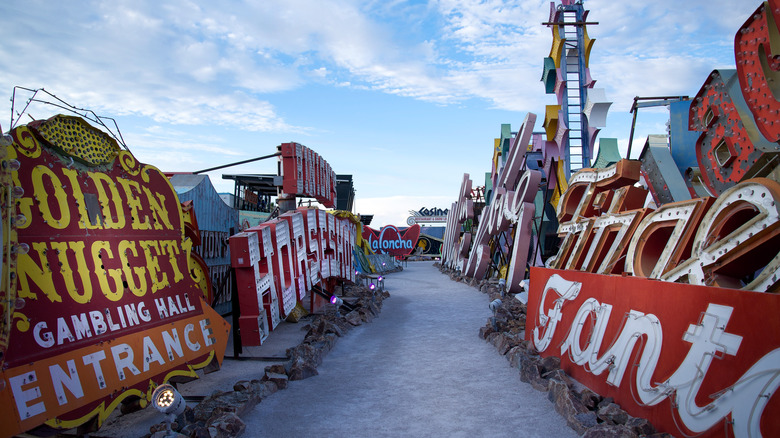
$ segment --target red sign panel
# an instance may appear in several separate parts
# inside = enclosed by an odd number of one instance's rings
[[[121,149],[109,137],[78,118],[61,116],[17,128],[12,131],[13,144],[2,150],[3,199],[13,199],[11,204],[3,204],[3,244],[1,304],[2,308],[2,380],[0,406],[4,414],[0,435],[16,434],[44,423],[52,427],[69,428],[82,424],[97,415],[100,423],[123,399],[134,395],[148,400],[155,386],[176,375],[195,377],[195,370],[223,357],[227,339],[227,325],[202,299],[201,272],[191,254],[193,241],[185,236],[185,214],[167,178],[158,169],[137,162],[130,152]]]
[[[605,397],[612,397],[631,415],[649,419],[654,425],[676,436],[699,434],[711,436],[777,436],[780,432],[780,402],[777,390],[780,385],[780,324],[780,296],[775,294],[672,283],[633,277],[600,275],[576,271],[532,268],[530,284],[526,336],[544,356],[561,356],[563,369],[587,386]]]
[[[336,200],[336,175],[329,164],[309,148],[297,143],[284,143],[279,146],[281,153],[281,169],[283,180],[283,192],[288,195],[296,195],[316,198],[322,204],[328,208],[334,208]]]
[[[351,280],[355,278],[352,254],[356,233],[356,221],[328,214],[323,210],[303,208],[285,213],[278,218],[248,229],[230,237],[232,265],[235,269],[238,294],[241,310],[240,324],[242,345],[259,346],[284,317],[292,312],[297,302],[302,300],[311,289],[322,281],[333,277]]]
[[[416,224],[401,232],[394,226],[390,225],[383,227],[380,232],[364,225],[362,237],[368,242],[370,247],[374,252],[388,254],[399,257],[411,254],[415,247],[421,231],[420,225]]]

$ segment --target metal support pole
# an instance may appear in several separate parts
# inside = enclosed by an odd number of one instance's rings
[[[198,174],[221,169],[234,166],[248,163],[262,160],[274,157],[281,156],[281,152],[276,153],[259,157],[236,162],[214,167],[201,170],[193,172],[193,174]]]

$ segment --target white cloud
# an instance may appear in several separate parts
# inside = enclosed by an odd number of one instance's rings
[[[543,60],[551,46],[551,30],[540,24],[549,18],[548,0],[519,1],[438,0],[423,5],[401,0],[391,2],[347,0],[272,0],[245,3],[223,0],[198,3],[187,0],[176,0],[162,4],[150,1],[94,1],[75,5],[37,1],[10,0],[0,4],[0,15],[14,18],[0,27],[0,59],[11,60],[0,72],[0,87],[9,91],[12,85],[43,86],[70,102],[105,114],[143,116],[159,124],[229,127],[236,130],[304,135],[333,131],[331,126],[317,126],[316,118],[306,119],[309,126],[297,126],[298,112],[286,105],[284,115],[276,108],[289,91],[301,90],[310,81],[332,87],[385,93],[445,105],[466,105],[475,97],[495,109],[535,113],[542,118],[545,104],[554,103],[555,98],[545,94],[540,80]],[[695,93],[711,69],[733,63],[733,34],[757,5],[737,4],[729,0],[680,2],[673,0],[626,4],[602,0],[588,0],[589,20],[601,23],[588,28],[591,36],[597,39],[591,57],[592,75],[614,103],[612,111],[626,112],[634,95],[674,95]],[[148,132],[133,139],[169,151],[213,153],[231,149],[221,137],[210,143],[190,139],[152,138]]]

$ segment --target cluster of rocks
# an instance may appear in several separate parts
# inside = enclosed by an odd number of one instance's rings
[[[345,334],[352,328],[372,321],[381,311],[383,300],[391,295],[385,290],[372,290],[359,284],[345,284],[341,289],[341,298],[353,309],[342,315],[347,306],[343,306],[342,310],[327,306],[324,314],[314,316],[309,324],[307,333],[300,344],[286,350],[288,359],[285,363],[266,366],[262,375],[255,379],[237,381],[233,387],[233,391],[216,391],[206,398],[193,408],[189,407],[170,424],[171,434],[168,429],[169,425],[162,423],[152,426],[147,437],[158,438],[165,436],[175,436],[195,438],[222,438],[241,436],[246,427],[240,417],[264,399],[279,390],[286,389],[289,381],[301,380],[317,375],[317,368],[327,354],[334,346],[337,339]]]
[[[547,393],[549,399],[558,413],[565,419],[570,427],[583,437],[593,438],[602,437],[648,437],[659,438],[672,436],[665,433],[658,433],[648,420],[631,416],[609,397],[603,397],[578,383],[560,368],[560,358],[552,356],[542,358],[529,340],[525,340],[526,305],[510,296],[502,297],[498,280],[492,279],[478,281],[464,276],[457,272],[439,266],[440,270],[454,281],[462,282],[477,288],[488,295],[491,302],[499,298],[501,302],[494,307],[494,314],[479,331],[479,336],[493,345],[500,354],[505,356],[513,368],[519,369],[521,381],[528,383],[535,389]]]

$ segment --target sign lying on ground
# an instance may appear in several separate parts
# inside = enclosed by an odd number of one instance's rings
[[[236,273],[236,285],[240,307],[239,325],[242,344],[248,346],[261,345],[271,331],[291,313],[297,302],[303,299],[307,292],[324,280],[337,278],[355,280],[353,252],[358,226],[354,221],[327,213],[323,210],[308,208],[301,209],[283,214],[278,218],[247,229],[230,238],[231,261]]]
[[[780,431],[780,396],[777,392],[780,380],[780,320],[776,317],[780,304],[778,295],[654,281],[635,277],[597,275],[575,271],[532,268],[526,336],[544,356],[561,356],[563,369],[587,386],[605,397],[612,397],[631,415],[649,419],[651,423],[667,431],[678,431],[684,436],[706,433],[710,436],[777,436]]]
[[[0,363],[0,409],[3,413],[0,435],[10,436],[44,424],[57,428],[73,428],[96,417],[99,425],[120,403],[140,398],[143,406],[156,386],[172,378],[194,378],[196,369],[221,363],[227,341],[228,324],[201,299],[209,281],[186,233],[196,232],[165,175],[155,168],[138,162],[129,151],[121,149],[111,138],[78,117],[59,116],[12,129],[12,145],[0,148],[2,187],[2,262],[0,296]]]

